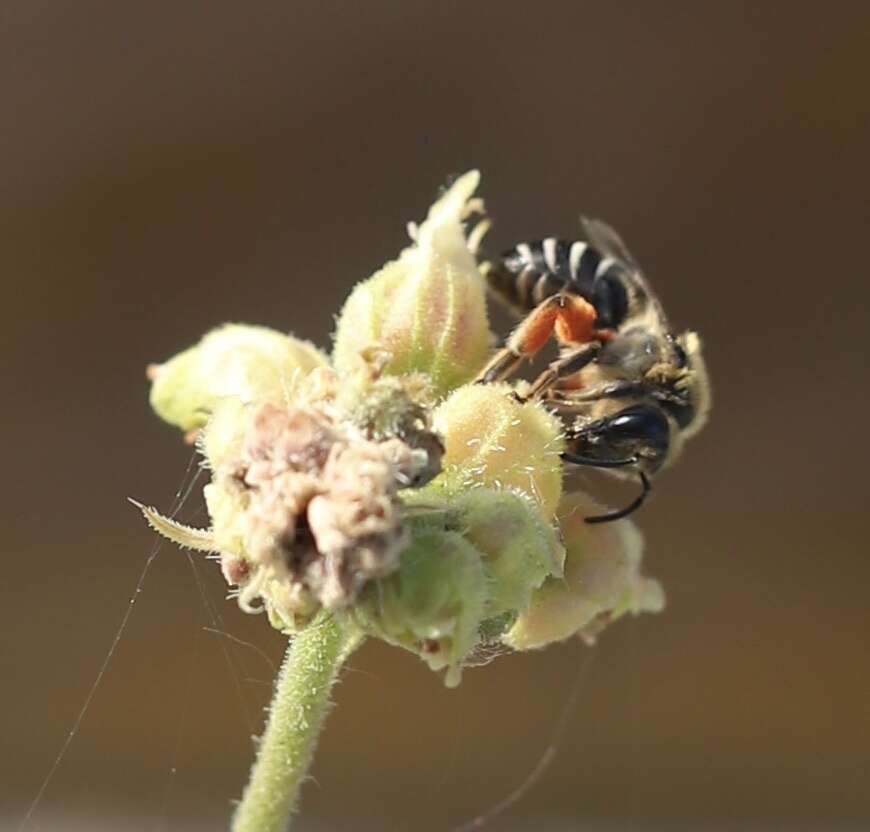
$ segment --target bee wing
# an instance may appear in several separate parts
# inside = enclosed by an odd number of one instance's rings
[[[646,296],[648,307],[656,317],[661,328],[668,329],[669,325],[663,308],[657,296],[650,285],[639,265],[618,233],[609,225],[601,220],[581,216],[581,224],[590,244],[606,256],[610,257],[626,265],[631,270],[631,279],[639,293]]]
[[[589,242],[604,255],[611,257],[631,267],[636,271],[640,272],[640,267],[617,232],[610,225],[600,220],[581,216],[581,224]]]

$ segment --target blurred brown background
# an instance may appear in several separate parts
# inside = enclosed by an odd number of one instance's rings
[[[494,830],[854,830],[870,828],[870,692],[866,334],[868,228],[870,7],[867,3],[342,3],[164,4],[19,0],[0,8],[0,247],[4,433],[0,823],[15,830],[71,726],[110,644],[153,542],[126,495],[170,507],[190,453],[147,409],[144,371],[225,320],[261,322],[325,343],[347,290],[406,244],[404,222],[420,218],[446,176],[477,165],[496,226],[488,241],[492,251],[540,234],[574,235],[580,211],[606,218],[620,229],[654,281],[675,322],[703,333],[717,397],[712,421],[638,517],[647,537],[647,564],[670,593],[667,614],[623,623],[607,633],[568,699],[589,653],[576,642],[471,670],[453,692],[411,656],[373,644],[361,650],[342,682],[305,800],[300,830],[451,830],[502,800],[524,781],[557,733],[553,764],[523,798],[485,827]],[[202,628],[213,626],[185,556],[167,545],[156,558],[92,705],[33,817],[32,829],[221,830],[246,774],[273,672],[261,655]],[[279,660],[282,639],[226,602],[215,565],[197,561],[205,595],[227,632]],[[180,516],[202,521],[198,486]]]

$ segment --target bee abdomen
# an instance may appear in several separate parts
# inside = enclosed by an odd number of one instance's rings
[[[521,315],[530,311],[547,298],[557,294],[565,289],[566,283],[557,276],[547,272],[540,273],[529,266],[517,274],[500,264],[493,267],[488,274],[489,286],[492,292]]]
[[[602,256],[584,241],[568,242],[554,238],[547,239],[522,243],[502,255],[500,261],[493,265],[488,275],[489,285],[494,294],[520,313],[530,311],[547,298],[564,291],[590,298]]]

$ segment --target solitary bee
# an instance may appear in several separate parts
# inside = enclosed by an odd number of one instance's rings
[[[625,509],[586,519],[590,522],[603,522],[622,518],[640,507],[650,490],[650,477],[678,456],[684,441],[703,427],[710,408],[710,389],[699,337],[691,331],[673,335],[661,305],[619,235],[602,221],[583,219],[587,241],[566,242],[555,238],[520,244],[486,267],[489,289],[518,314],[526,316],[477,378],[480,383],[509,378],[524,361],[534,356],[554,334],[561,348],[559,358],[534,380],[523,398],[537,398],[564,420],[568,447],[562,457],[566,462],[606,469],[618,475],[638,475],[643,491]]]

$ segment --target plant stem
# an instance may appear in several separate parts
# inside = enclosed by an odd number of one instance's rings
[[[289,646],[280,671],[266,726],[248,784],[234,817],[232,827],[233,832],[283,832],[288,828],[290,816],[295,808],[300,788],[311,762],[319,734],[329,708],[329,694],[343,662],[363,639],[356,629],[323,612],[295,637]]]

